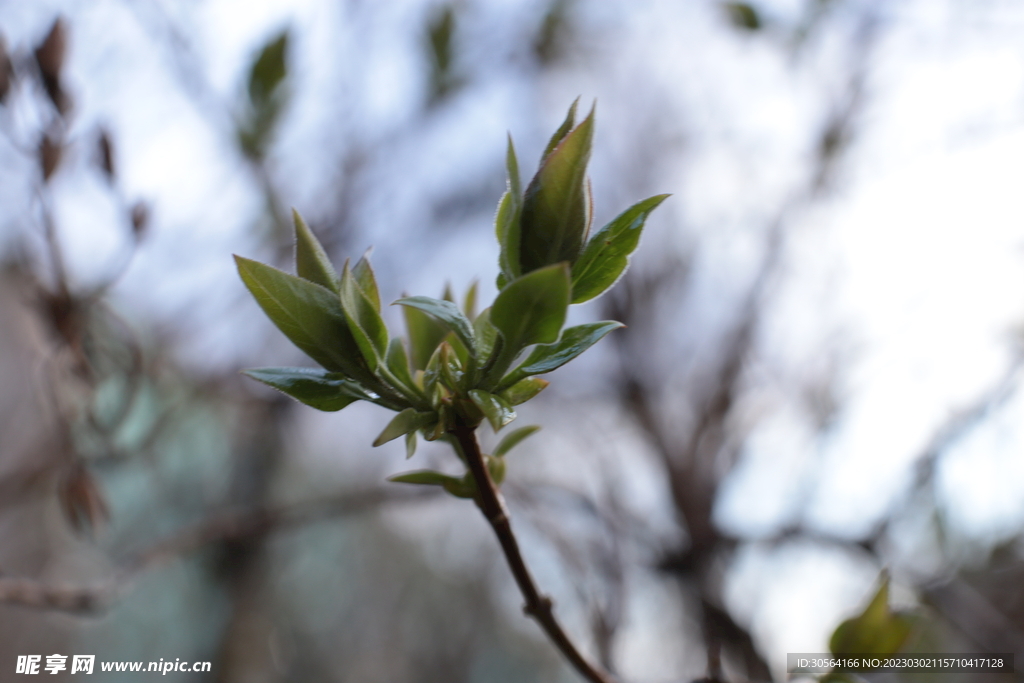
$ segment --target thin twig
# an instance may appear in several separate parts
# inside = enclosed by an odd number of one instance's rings
[[[466,463],[476,483],[478,493],[476,502],[497,536],[511,571],[525,600],[524,612],[537,621],[541,627],[566,658],[582,676],[593,683],[616,683],[610,674],[599,669],[586,660],[567,635],[553,613],[553,601],[540,592],[521,554],[517,540],[511,528],[508,512],[501,495],[490,476],[476,438],[474,426],[458,425],[450,432],[456,439]]]

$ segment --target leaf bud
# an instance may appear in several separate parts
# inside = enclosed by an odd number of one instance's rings
[[[538,171],[525,190],[521,209],[519,263],[522,274],[550,265],[562,262],[574,263],[579,257],[589,232],[592,214],[590,184],[585,172],[592,147],[594,109],[576,128],[572,129],[576,104],[574,103],[565,122],[552,139]]]

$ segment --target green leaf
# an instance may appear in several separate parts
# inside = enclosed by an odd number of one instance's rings
[[[419,412],[412,408],[407,408],[397,414],[374,441],[372,446],[377,447],[394,439],[398,438],[432,423],[437,420],[437,414],[430,412]]]
[[[411,459],[416,452],[417,444],[417,436],[415,430],[405,434],[406,454],[406,458]]]
[[[458,498],[467,499],[471,499],[475,498],[477,494],[477,490],[475,482],[468,472],[463,478],[451,483],[444,484],[445,491]]]
[[[595,298],[611,287],[627,269],[630,254],[636,249],[646,220],[650,213],[670,195],[665,194],[651,197],[634,205],[622,213],[601,229],[587,244],[579,258],[572,267],[572,303],[577,304]]]
[[[506,156],[507,189],[510,194],[514,203],[517,204],[521,202],[522,194],[522,188],[517,158],[512,138],[509,133]]]
[[[504,289],[504,284],[518,277],[521,272],[520,267],[520,210],[519,203],[509,190],[502,197],[499,203],[495,218],[495,229],[500,248],[499,265],[501,272],[497,283],[499,290]]]
[[[410,342],[410,357],[413,369],[421,370],[425,369],[432,355],[448,333],[447,329],[433,318],[422,311],[412,307],[403,307],[403,311]]]
[[[453,302],[422,296],[401,298],[393,304],[421,310],[431,316],[453,333],[465,346],[472,356],[476,358],[476,347],[471,323]]]
[[[262,159],[285,104],[287,92],[282,86],[287,76],[287,54],[288,32],[284,31],[265,45],[250,67],[247,92],[249,103],[238,125],[237,136],[242,150],[248,157],[258,160]]]
[[[358,346],[348,327],[346,319],[336,295],[324,287],[258,262],[235,255],[236,264],[242,280],[271,321],[300,349],[318,363],[329,370],[339,371],[373,388],[373,378],[362,365]]]
[[[523,348],[531,344],[555,342],[564,323],[569,300],[569,270],[566,264],[556,264],[529,273],[508,284],[495,300],[490,313],[490,321],[504,336],[506,352],[513,357]]]
[[[499,290],[503,289],[505,284],[521,274],[519,262],[520,246],[520,220],[523,197],[518,163],[511,135],[509,134],[506,157],[507,179],[507,190],[499,203],[495,221],[495,228],[500,248],[499,263],[500,272],[497,284]]]
[[[353,268],[352,273],[360,288],[374,307],[376,311],[380,312],[381,308],[381,304],[379,292],[374,273],[369,261],[369,254],[371,250],[367,250]]]
[[[845,621],[835,630],[830,640],[830,650],[835,655],[858,654],[867,654],[885,656],[897,653],[910,635],[912,623],[907,617],[891,612],[888,605],[889,579],[887,575],[883,574],[881,585],[872,600],[861,614]]]
[[[380,313],[376,309],[360,287],[346,261],[341,277],[340,292],[341,306],[353,336],[369,368],[374,372],[381,360],[387,354],[388,340],[388,333]]]
[[[502,457],[507,454],[510,450],[527,438],[541,429],[541,427],[536,425],[532,425],[519,428],[507,434],[499,443],[492,455],[496,457]]]
[[[443,488],[452,495],[461,498],[473,498],[476,494],[476,486],[470,477],[458,478],[431,470],[417,470],[388,477],[388,481],[418,485],[438,486]]]
[[[731,23],[738,29],[754,32],[758,30],[762,27],[763,23],[758,12],[751,4],[744,2],[723,2],[722,7]]]
[[[247,369],[243,373],[288,395],[307,405],[323,411],[337,411],[358,400],[375,401],[378,397],[368,391],[360,385],[338,373],[332,373],[321,369],[288,367]]]
[[[395,338],[390,341],[386,359],[386,365],[394,377],[404,384],[405,387],[415,392],[417,388],[411,374],[408,360],[403,342],[400,338]]]
[[[548,373],[562,366],[579,356],[611,331],[624,327],[622,323],[615,321],[603,321],[571,327],[564,330],[560,338],[556,343],[536,346],[525,361],[501,382],[500,388],[512,386],[527,376]]]
[[[452,420],[451,409],[447,404],[441,403],[437,409],[437,418],[436,422],[431,422],[422,429],[422,434],[427,441],[434,441],[443,437],[446,433],[451,424]]]
[[[493,483],[498,487],[504,481],[506,472],[506,465],[503,458],[491,456],[490,455],[485,457],[485,462],[488,472]]]
[[[503,399],[490,393],[480,390],[473,390],[468,393],[473,402],[483,413],[496,433],[503,427],[515,419],[516,414],[512,407]]]
[[[339,289],[338,276],[321,244],[297,211],[293,209],[293,219],[295,228],[296,244],[295,261],[298,276],[309,281],[320,285],[337,293]]]
[[[431,88],[430,103],[435,104],[449,95],[461,85],[462,81],[455,69],[454,36],[456,24],[455,8],[451,3],[444,6],[431,18],[427,27],[431,70],[430,79]]]
[[[579,96],[570,106],[567,116],[561,125],[552,136],[542,155],[541,159],[542,163],[547,157],[558,145],[566,136],[572,128],[575,122],[576,112],[579,100]]]
[[[501,396],[513,406],[519,405],[528,401],[533,398],[549,385],[548,381],[534,377],[530,377],[517,382],[503,391],[499,392]]]
[[[458,392],[462,382],[463,374],[463,369],[457,352],[451,344],[443,343],[440,348],[441,354],[439,366],[442,382],[449,390],[453,394]]]
[[[476,309],[478,289],[478,282],[474,280],[467,291],[463,304],[463,312],[469,321],[473,321],[476,317]]]
[[[387,481],[423,485],[443,486],[449,482],[458,482],[461,480],[455,477],[431,470],[417,470],[387,477]]]
[[[441,374],[441,359],[447,342],[442,342],[434,351],[424,369],[423,380],[424,392],[436,408],[443,397],[443,390],[439,396],[438,393],[442,388],[437,385]]]
[[[501,248],[498,264],[501,271],[498,275],[498,290],[504,290],[506,284],[516,279],[522,273],[519,268],[519,219],[522,212],[522,182],[519,178],[519,164],[515,154],[515,146],[512,142],[512,135],[508,135],[508,149],[505,154],[505,167],[508,174],[507,182],[508,188],[498,205],[498,212],[495,218],[495,231],[498,237],[498,244]]]
[[[489,357],[493,349],[498,332],[490,321],[490,314],[491,308],[486,308],[478,315],[474,321],[474,335],[480,357],[485,358]]]
[[[591,211],[586,170],[590,155],[594,128],[594,109],[575,130],[567,134],[545,158],[539,170],[526,189],[520,218],[520,266],[523,273],[564,261],[574,263],[580,255],[589,229]]]
[[[248,93],[251,101],[257,108],[271,98],[284,80],[287,74],[286,56],[288,43],[288,32],[284,31],[265,45],[251,67],[248,85]]]

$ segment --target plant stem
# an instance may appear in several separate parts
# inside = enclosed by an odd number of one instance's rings
[[[476,502],[497,536],[511,571],[525,600],[524,612],[536,621],[575,669],[586,679],[592,683],[615,683],[615,679],[586,660],[567,635],[553,614],[553,603],[549,597],[541,594],[521,554],[517,540],[511,528],[509,516],[503,498],[491,478],[478,444],[475,433],[476,428],[460,424],[453,428],[450,432],[456,439],[465,461],[476,483],[478,492]]]

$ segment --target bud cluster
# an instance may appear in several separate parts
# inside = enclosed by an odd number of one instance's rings
[[[449,441],[465,460],[453,435],[457,429],[474,429],[486,419],[496,433],[516,418],[515,407],[539,394],[549,382],[539,377],[571,361],[622,323],[605,321],[564,328],[568,306],[594,298],[612,286],[625,270],[648,215],[667,195],[654,196],[627,209],[588,240],[592,210],[590,183],[586,173],[593,138],[594,111],[575,127],[575,102],[563,124],[549,141],[537,173],[523,192],[511,139],[507,153],[508,189],[499,204],[495,228],[501,248],[499,293],[491,306],[477,313],[475,284],[459,306],[449,290],[440,300],[423,296],[405,297],[393,303],[404,308],[407,338],[392,337],[384,322],[376,278],[367,256],[337,272],[319,242],[298,213],[294,213],[297,276],[236,255],[239,275],[266,314],[293,343],[322,367],[318,368],[265,368],[246,371],[248,375],[320,410],[337,411],[360,399],[397,412],[375,442],[376,446],[404,436],[408,457],[414,454],[418,438]],[[394,481],[440,486],[460,498],[476,496],[475,480],[469,473],[459,478],[428,470],[393,476]],[[504,454],[538,428],[525,427],[508,434],[487,457],[488,473],[497,484],[504,478]]]

